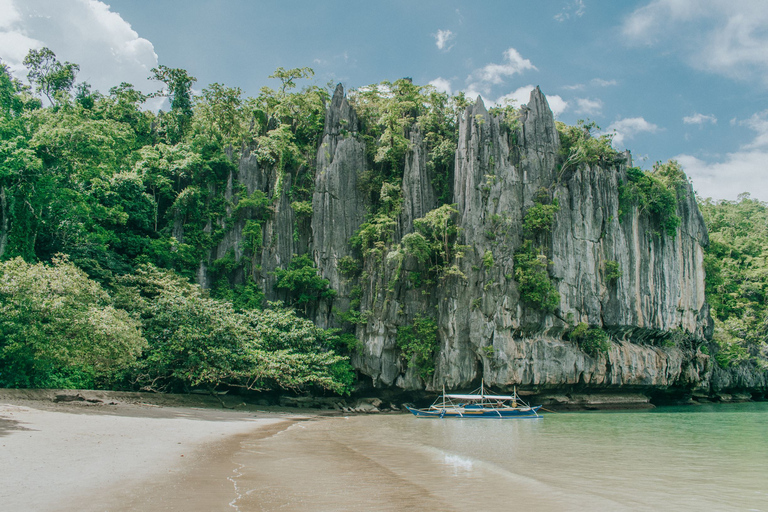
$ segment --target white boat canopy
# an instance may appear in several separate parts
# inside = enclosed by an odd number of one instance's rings
[[[448,398],[460,400],[512,400],[517,398],[516,396],[506,395],[490,395],[468,394],[446,394],[445,397]]]

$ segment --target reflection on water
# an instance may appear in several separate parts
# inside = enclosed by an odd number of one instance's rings
[[[277,437],[246,443],[236,462],[243,465],[237,488],[250,490],[237,503],[240,510],[397,510],[412,508],[439,510],[663,510],[768,510],[768,403],[758,403],[659,409],[639,412],[549,414],[542,420],[483,420],[417,419],[409,415],[356,417],[323,420],[295,426]]]

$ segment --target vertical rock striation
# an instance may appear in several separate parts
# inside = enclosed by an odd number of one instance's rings
[[[265,226],[260,278],[268,297],[273,295],[270,274],[277,266],[286,266],[293,253],[311,252],[319,272],[338,293],[332,308],[347,311],[354,288],[359,291],[363,322],[354,327],[360,344],[351,361],[375,386],[415,390],[466,387],[482,379],[500,388],[520,386],[538,390],[591,389],[690,389],[707,382],[733,382],[721,372],[713,376],[708,357],[697,351],[698,342],[712,337],[712,323],[704,295],[703,247],[708,243],[707,232],[690,186],[680,198],[676,214],[682,219],[674,236],[659,232],[648,215],[620,202],[619,189],[627,180],[627,162],[604,165],[582,165],[562,171],[558,159],[560,143],[553,115],[542,92],[536,87],[515,124],[489,112],[480,98],[466,109],[460,122],[453,177],[454,202],[464,257],[457,261],[459,272],[419,285],[406,276],[424,272],[424,265],[396,249],[403,236],[414,231],[414,221],[439,206],[429,169],[427,146],[416,125],[410,131],[402,178],[402,206],[389,252],[367,260],[361,275],[343,275],[338,264],[345,257],[359,258],[348,242],[364,222],[371,206],[357,182],[369,166],[358,120],[339,84],[328,107],[323,135],[318,147],[310,233],[297,243],[292,235],[295,220],[287,196],[288,182],[274,204],[274,214]],[[527,211],[543,196],[560,205],[548,234],[535,240],[547,255],[549,277],[561,296],[557,308],[549,314],[523,301],[515,275],[515,255],[527,238],[522,225]],[[425,381],[403,358],[396,341],[398,329],[411,324],[418,315],[434,318],[439,332],[434,373]],[[612,334],[608,353],[593,358],[563,335],[580,322]],[[274,171],[261,169],[246,150],[233,180],[248,189],[273,193]],[[216,251],[217,258],[234,248],[237,259],[243,256],[239,243],[244,221],[240,219]],[[314,319],[322,327],[338,326],[330,305],[320,304]],[[606,263],[621,269],[620,277],[606,275]],[[685,343],[664,343],[673,337],[674,332]]]
[[[618,188],[626,179],[626,163],[609,167],[581,166],[565,175],[558,175],[559,140],[552,112],[538,87],[522,110],[518,129],[510,131],[499,116],[490,115],[480,98],[466,110],[460,124],[454,176],[454,196],[463,243],[468,249],[459,266],[466,277],[446,277],[427,290],[419,290],[396,273],[416,269],[414,261],[397,262],[393,253],[378,266],[367,268],[369,280],[363,284],[363,309],[369,310],[368,321],[356,331],[362,345],[353,362],[377,386],[395,386],[407,389],[467,386],[483,377],[487,383],[503,387],[518,385],[547,390],[573,386],[608,388],[689,386],[702,379],[707,360],[692,348],[655,346],[650,343],[678,330],[699,339],[711,336],[711,321],[704,298],[703,247],[707,242],[706,230],[690,189],[677,210],[682,222],[675,236],[655,234],[649,219],[633,208],[620,221]],[[313,224],[316,257],[323,272],[337,287],[343,287],[332,261],[350,253],[346,241],[362,221],[363,208],[354,193],[354,176],[338,178],[346,169],[363,168],[362,148],[351,134],[345,138],[328,127],[318,158],[318,175]],[[547,241],[552,279],[560,294],[559,307],[547,314],[522,302],[514,276],[514,253],[524,241],[523,218],[542,190],[560,205]],[[398,228],[400,237],[413,231],[413,221],[437,206],[425,163],[426,148],[417,130],[413,130],[402,182],[403,206]],[[434,375],[425,383],[402,361],[395,341],[398,328],[411,322],[417,313],[436,317],[439,343]],[[614,337],[607,355],[592,358],[562,336],[568,327],[583,322],[610,332]],[[338,88],[329,115],[330,124],[353,117]],[[616,262],[623,273],[618,279],[605,276],[605,263]],[[347,205],[338,204],[337,197],[346,197]],[[490,253],[492,265],[483,263]]]
[[[343,87],[338,84],[327,112],[324,131],[317,155],[317,170],[312,204],[313,214],[311,225],[313,244],[313,256],[322,277],[329,280],[331,288],[337,291],[336,307],[345,311],[349,306],[350,282],[339,272],[339,259],[353,255],[348,241],[364,221],[367,210],[367,202],[358,188],[358,175],[367,168],[365,143],[357,138],[358,124],[357,118],[344,95]],[[316,322],[323,327],[328,327],[330,323],[329,312],[324,307],[316,318]]]

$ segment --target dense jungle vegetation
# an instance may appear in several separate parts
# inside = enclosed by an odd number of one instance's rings
[[[282,389],[349,393],[356,379],[348,357],[356,344],[349,331],[319,329],[306,316],[313,303],[333,297],[335,293],[318,274],[310,257],[299,255],[273,275],[284,302],[270,302],[252,276],[266,241],[262,231],[285,184],[297,219],[311,218],[316,154],[330,89],[296,84],[314,74],[309,68],[275,70],[275,88],[263,88],[257,98],[245,98],[241,90],[214,83],[193,95],[194,78],[183,70],[160,66],[151,72],[159,92],[148,96],[125,82],[102,94],[76,81],[78,66],[58,59],[46,48],[31,51],[25,60],[30,86],[20,83],[0,62],[0,387],[89,387],[178,391],[221,386],[259,390]],[[359,273],[365,262],[391,252],[392,237],[401,205],[400,186],[410,127],[417,123],[426,142],[440,206],[414,223],[415,231],[403,238],[395,253],[415,257],[428,269],[424,275],[405,276],[418,284],[461,273],[456,263],[461,256],[451,199],[452,173],[459,117],[467,102],[463,95],[452,97],[403,79],[360,89],[349,94],[361,122],[371,168],[360,181],[373,206],[367,221],[350,241],[363,261],[341,261],[342,272]],[[701,202],[712,242],[707,252],[707,290],[716,322],[717,362],[724,366],[750,361],[763,365],[768,358],[767,331],[768,241],[766,204],[745,196],[736,202]],[[673,231],[677,226],[675,192],[682,171],[671,162],[648,171],[632,170],[623,199],[658,215],[660,230]],[[561,173],[571,166],[615,161],[618,157],[606,136],[592,136],[593,124],[559,125],[563,147]],[[235,264],[232,254],[209,263],[215,283],[206,291],[193,283],[201,260],[221,241],[239,214],[248,212],[243,233],[245,281],[234,286],[225,277]],[[243,148],[252,150],[260,164],[274,169],[276,185],[270,192],[235,190],[231,201],[221,194]],[[398,344],[428,375],[434,348],[435,328],[432,319],[421,317],[398,333]],[[516,255],[517,275],[548,311],[556,306],[557,297],[539,257],[527,249]],[[541,204],[527,219],[531,233],[548,230],[546,221],[558,205]],[[150,97],[167,97],[171,109],[155,113],[144,107]],[[515,130],[514,108],[497,108],[511,132]],[[360,321],[352,303],[348,323]],[[174,235],[183,226],[183,241]]]

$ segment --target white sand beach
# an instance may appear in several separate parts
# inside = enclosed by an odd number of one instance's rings
[[[51,511],[158,510],[212,511],[217,510],[234,510],[228,505],[236,496],[232,477],[233,466],[225,454],[237,449],[242,435],[255,439],[282,430],[301,418],[297,415],[205,407],[183,407],[162,405],[164,396],[142,402],[135,398],[136,394],[110,394],[83,391],[83,397],[103,400],[96,403],[85,402],[53,403],[52,393],[0,389],[0,508],[6,512]],[[202,400],[201,405],[215,405]],[[129,395],[130,401],[120,400]]]

